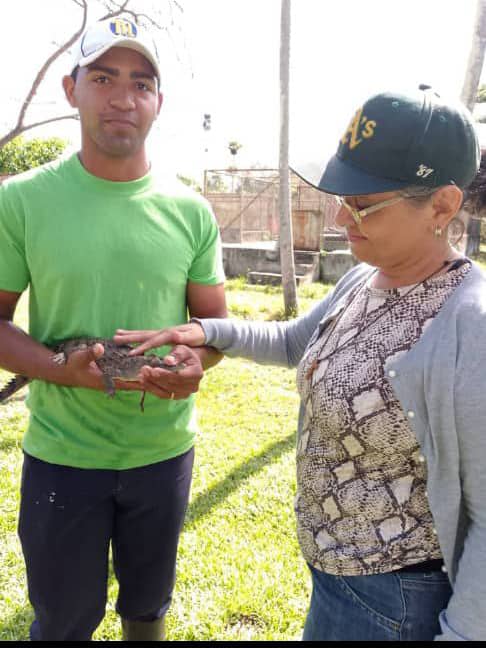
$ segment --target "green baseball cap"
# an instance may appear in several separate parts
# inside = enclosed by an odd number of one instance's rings
[[[319,189],[327,193],[339,195],[361,195],[399,190],[412,185],[432,188],[452,184],[464,189],[472,182],[478,172],[480,161],[480,148],[472,117],[469,111],[460,104],[445,103],[429,86],[421,86],[418,90],[409,94],[386,92],[372,96],[356,113],[341,140],[337,152],[330,160],[318,185]]]

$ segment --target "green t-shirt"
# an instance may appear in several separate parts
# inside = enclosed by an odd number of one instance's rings
[[[224,280],[218,227],[208,203],[176,180],[161,179],[155,172],[135,181],[124,183],[106,181],[90,174],[83,168],[76,154],[11,179],[0,187],[0,290],[22,292],[29,286],[29,334],[43,343],[82,336],[111,337],[117,328],[150,329],[176,325],[187,321],[186,289],[188,281],[208,285],[221,284]],[[102,392],[80,388],[68,388],[37,380],[31,383],[27,404],[31,415],[24,442],[26,452],[47,462],[83,468],[124,469],[147,465],[178,456],[192,447],[197,429],[193,398],[181,401],[160,400],[147,393],[144,414],[139,409],[140,392],[118,392],[112,400]]]

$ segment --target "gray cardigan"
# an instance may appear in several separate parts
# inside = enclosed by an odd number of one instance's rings
[[[444,305],[424,334],[409,352],[398,360],[390,361],[385,368],[391,384],[416,434],[428,466],[428,498],[448,574],[453,587],[453,595],[446,610],[440,616],[442,633],[436,640],[486,640],[486,274],[474,263],[470,272]],[[201,321],[206,337],[206,344],[215,347],[230,356],[243,356],[261,363],[297,366],[308,345],[314,341],[333,316],[342,309],[346,296],[358,282],[365,280],[373,272],[369,266],[362,264],[353,269],[343,277],[332,292],[307,314],[291,322],[257,322],[211,319]],[[302,407],[299,417],[299,433],[302,414]]]

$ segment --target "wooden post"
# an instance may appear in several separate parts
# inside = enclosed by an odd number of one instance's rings
[[[477,0],[477,10],[471,47],[461,97],[462,101],[472,112],[474,108],[482,70],[486,46],[486,0]]]
[[[285,312],[287,319],[296,316],[298,312],[297,292],[295,270],[291,210],[290,172],[289,167],[289,81],[290,57],[291,0],[282,0],[281,9],[280,79],[281,111],[280,138],[280,176],[279,199],[280,229],[280,254]]]

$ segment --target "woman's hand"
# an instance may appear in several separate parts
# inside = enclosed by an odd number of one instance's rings
[[[197,323],[191,323],[160,330],[150,330],[134,331],[118,329],[113,339],[118,344],[135,344],[139,345],[128,355],[141,355],[147,351],[156,348],[167,345],[184,345],[190,347],[197,347],[205,345],[205,335],[202,327]]]

